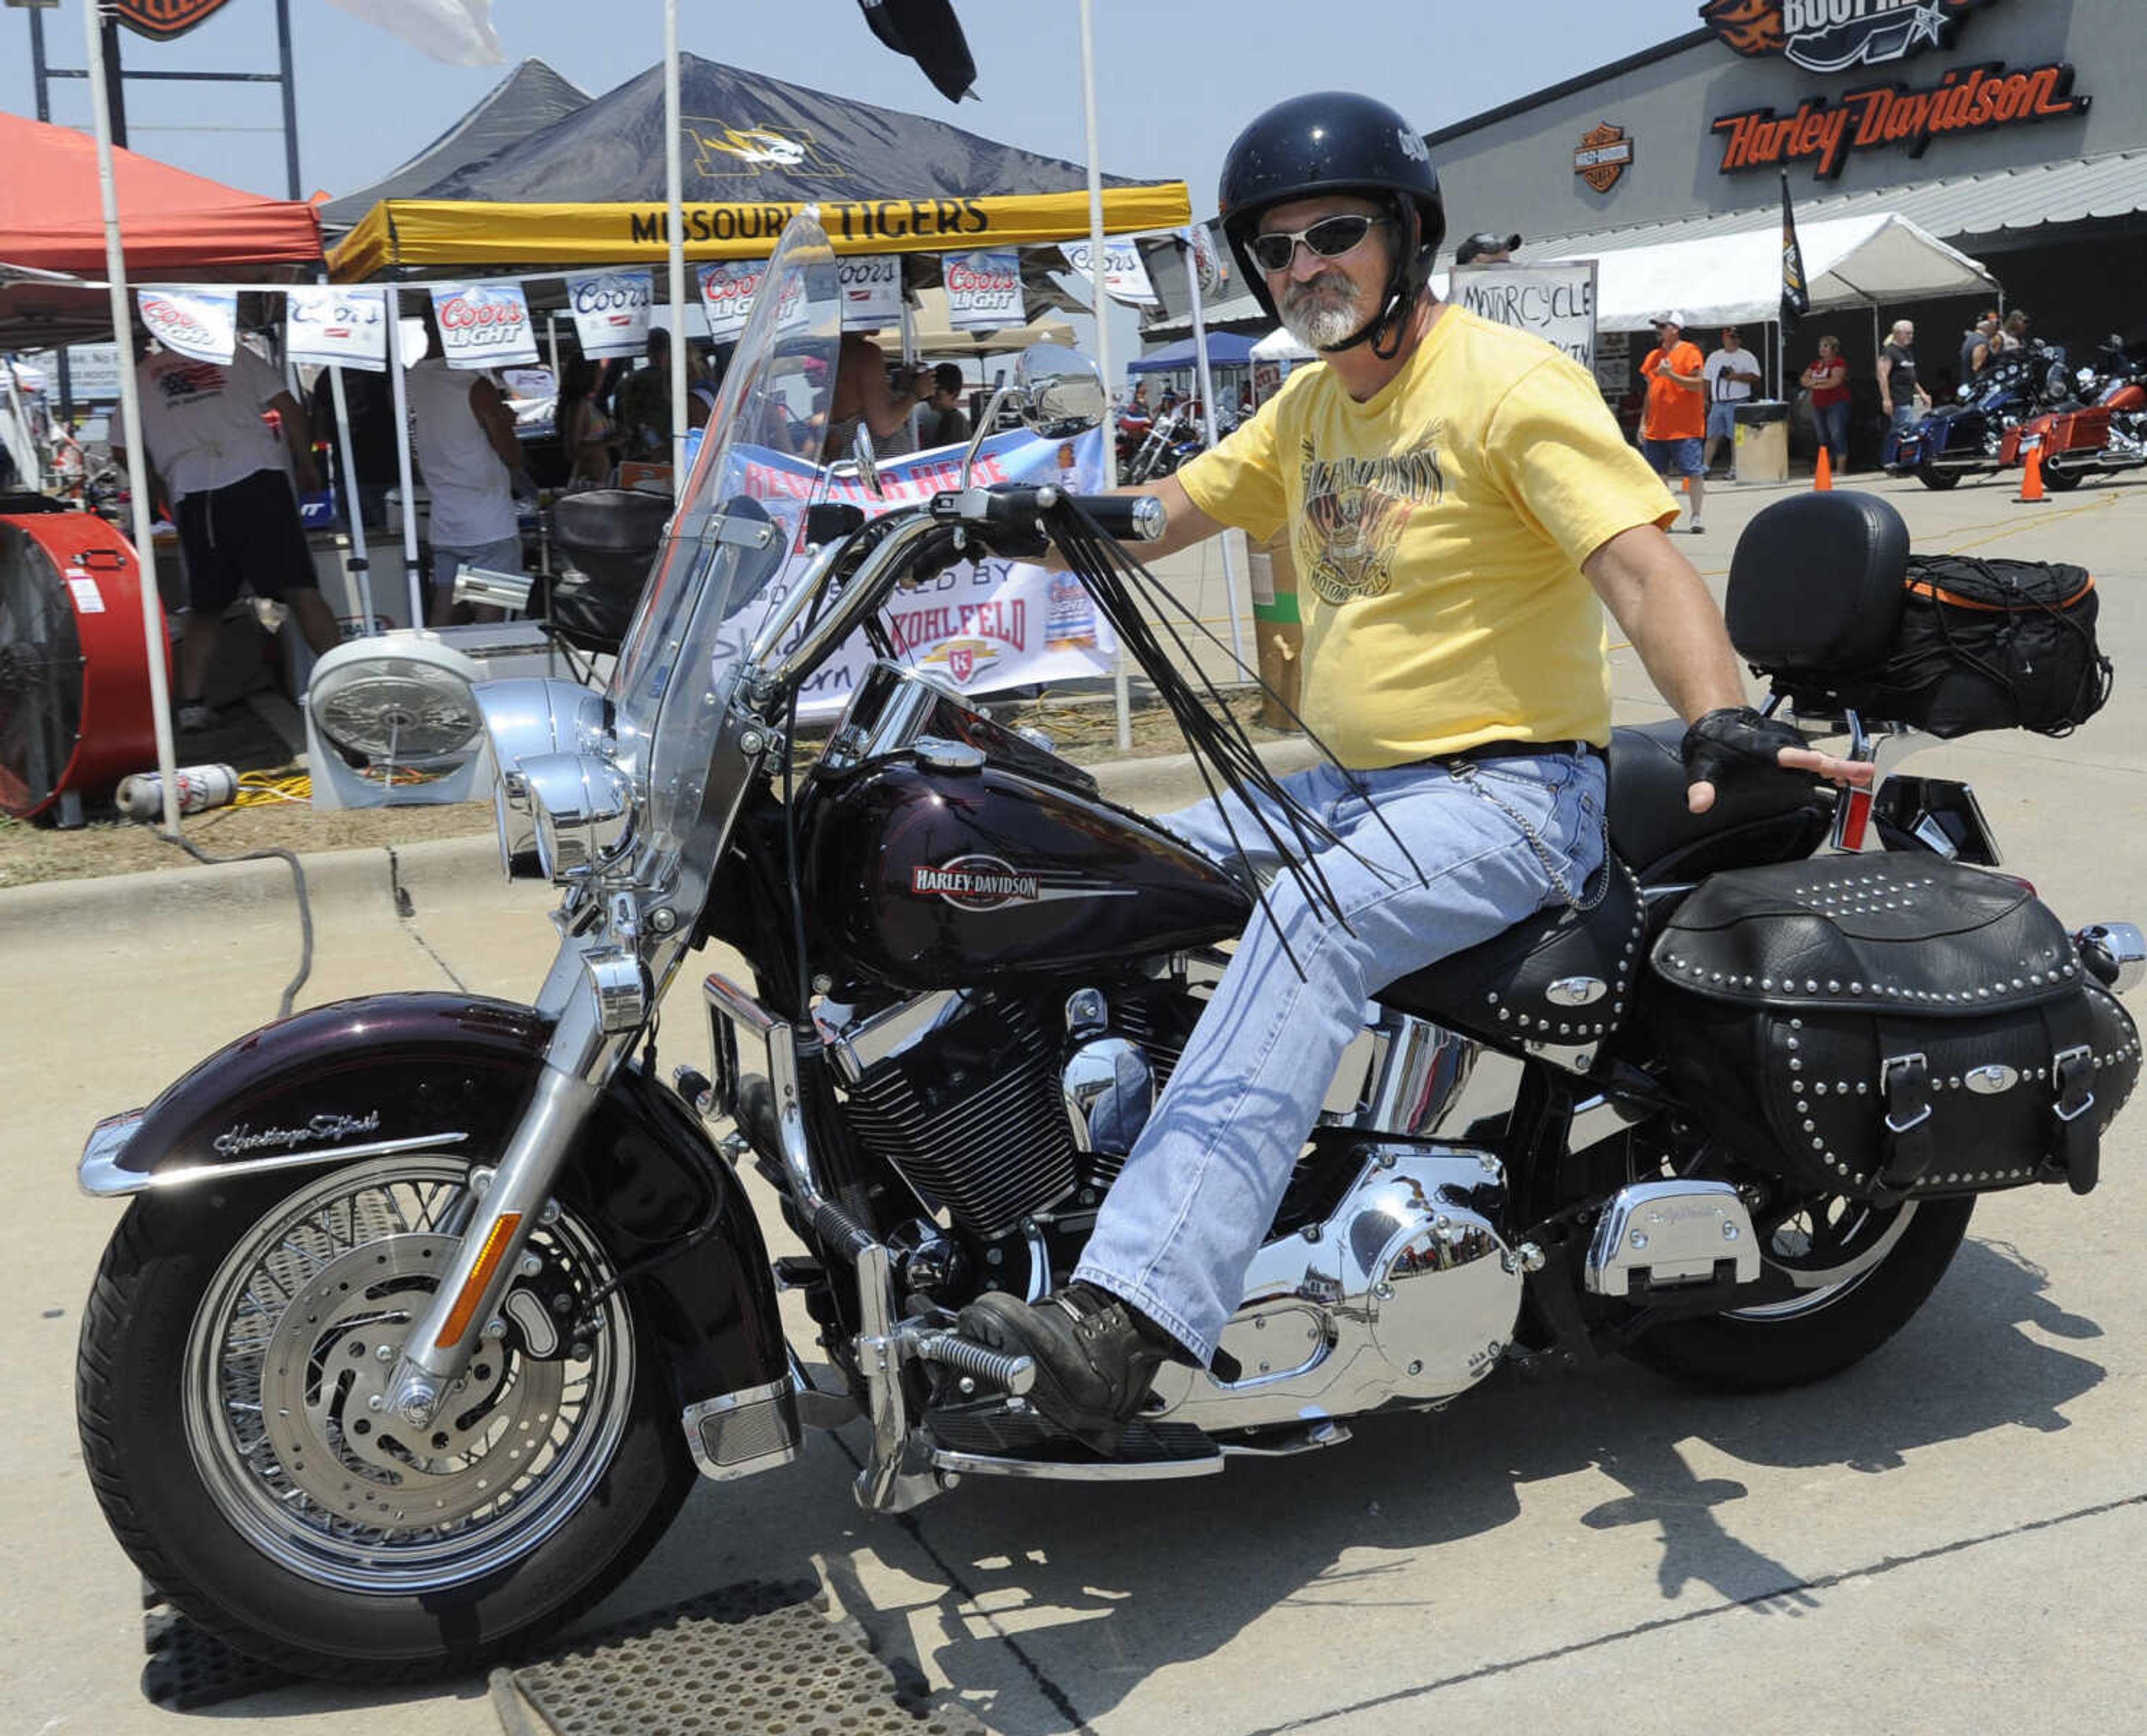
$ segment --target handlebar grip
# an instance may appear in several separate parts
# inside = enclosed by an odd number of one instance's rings
[[[1091,494],[1068,494],[1068,500],[1095,520],[1106,533],[1119,542],[1152,542],[1162,537],[1168,523],[1166,511],[1159,499],[1149,495]]]

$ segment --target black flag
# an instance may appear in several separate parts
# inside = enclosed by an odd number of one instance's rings
[[[1794,334],[1798,320],[1809,311],[1810,303],[1790,199],[1787,171],[1782,171],[1782,258],[1779,318],[1784,344]]]
[[[958,102],[970,93],[977,75],[975,64],[950,0],[858,0],[870,28],[885,47],[915,60],[935,88],[950,101]]]

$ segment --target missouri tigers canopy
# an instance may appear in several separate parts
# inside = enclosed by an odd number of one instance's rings
[[[795,211],[811,203],[839,253],[947,252],[1056,242],[1089,233],[1085,168],[1002,144],[933,119],[852,101],[686,55],[681,57],[684,248],[689,259],[763,258]],[[660,262],[667,249],[662,68],[655,68],[480,163],[461,169],[418,196],[378,203],[329,256],[336,278],[351,282],[403,270],[516,269]],[[1109,176],[1104,195],[1105,228],[1114,234],[1167,228],[1190,221],[1189,200],[1183,182],[1134,183]]]

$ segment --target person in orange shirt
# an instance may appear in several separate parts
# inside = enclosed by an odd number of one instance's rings
[[[1657,346],[1644,361],[1640,372],[1649,383],[1641,427],[1641,451],[1659,474],[1667,477],[1674,473],[1687,478],[1689,505],[1684,528],[1691,533],[1701,533],[1704,483],[1705,390],[1704,359],[1697,347],[1682,339],[1684,315],[1672,311],[1655,317]]]

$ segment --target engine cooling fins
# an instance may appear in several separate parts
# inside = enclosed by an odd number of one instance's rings
[[[1297,713],[1240,663],[1224,642],[1184,609],[1160,582],[1078,505],[1063,497],[1044,516],[1052,537],[1172,715],[1235,848],[1244,850],[1231,804],[1220,799],[1227,789],[1264,835],[1310,907],[1349,929],[1348,919],[1315,855],[1319,848],[1339,848],[1383,878],[1388,872],[1369,862],[1290,794],[1263,761],[1214,683],[1194,663],[1190,644],[1171,618],[1182,614],[1199,635],[1229,656],[1234,667],[1267,693],[1365,800],[1369,810],[1421,882],[1423,870],[1387,823],[1360,780],[1345,768]],[[1254,895],[1300,977],[1304,973],[1262,884],[1254,878]]]

